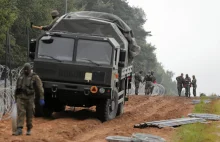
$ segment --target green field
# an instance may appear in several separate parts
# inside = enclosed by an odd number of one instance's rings
[[[174,136],[172,142],[219,142],[220,140],[220,122],[216,121],[207,121],[207,123],[200,123],[185,125],[177,129],[177,131]],[[203,101],[199,104],[195,105],[195,107],[193,113],[205,113],[220,114],[220,100],[215,100],[211,102],[213,103],[207,104],[206,105]],[[202,100],[206,99],[208,98],[202,98]]]

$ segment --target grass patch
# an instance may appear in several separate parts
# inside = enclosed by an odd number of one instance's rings
[[[207,124],[199,123],[198,123],[186,125],[181,126],[177,131],[174,136],[172,142],[215,142],[219,141],[220,138],[218,133],[220,130],[220,123],[218,122],[212,122]],[[200,104],[195,105],[195,107],[193,111],[195,113],[205,113],[220,114],[220,100],[215,100],[211,103],[210,104],[206,104],[205,105],[204,100],[209,98],[206,97],[202,97],[201,100],[202,100]]]

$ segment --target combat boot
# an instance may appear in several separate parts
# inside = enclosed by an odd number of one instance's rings
[[[22,129],[23,128],[18,128],[15,134],[16,136],[21,135],[23,134]]]
[[[26,135],[31,135],[31,129],[27,129],[27,131]]]

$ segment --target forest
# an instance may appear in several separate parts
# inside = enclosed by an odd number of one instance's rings
[[[27,61],[27,29],[30,30],[30,38],[34,38],[38,36],[42,31],[31,29],[30,24],[32,22],[36,25],[45,25],[49,24],[52,20],[50,12],[55,9],[59,11],[60,15],[65,14],[65,0],[0,0],[0,64],[4,64],[5,56],[5,52],[6,34],[8,30],[10,35],[11,54],[6,56],[10,56],[12,60],[12,64],[18,66],[22,65],[23,63]],[[149,34],[144,28],[143,25],[148,21],[146,14],[143,9],[129,5],[128,0],[68,0],[67,12],[82,11],[94,11],[105,12],[114,14],[118,16],[126,22],[132,29],[137,42],[140,47],[141,45],[141,53],[135,58],[134,65],[134,73],[138,71],[143,70],[145,74],[150,70],[153,70],[158,83],[163,85],[166,90],[166,94],[173,95],[177,95],[176,83],[173,79],[175,74],[171,71],[164,69],[162,63],[158,62],[157,58],[155,53],[156,47],[150,43],[148,43],[146,39]]]

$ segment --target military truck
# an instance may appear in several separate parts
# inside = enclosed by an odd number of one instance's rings
[[[117,116],[123,114],[124,105],[127,97],[127,90],[131,88],[132,68],[133,58],[140,53],[140,47],[136,43],[131,29],[125,22],[118,17],[112,14],[89,11],[82,11],[78,12],[71,12],[60,17],[55,24],[52,29],[42,34],[37,39],[32,39],[30,43],[29,56],[33,63],[33,71],[39,75],[43,83],[45,99],[45,106],[41,108],[36,100],[35,104],[36,108],[35,113],[36,116],[51,116],[53,112],[57,112],[64,111],[66,105],[77,107],[87,107],[96,106],[96,112],[99,119],[104,122],[113,119]]]

